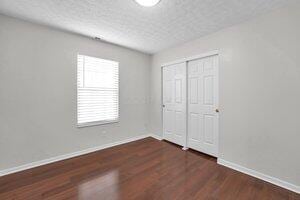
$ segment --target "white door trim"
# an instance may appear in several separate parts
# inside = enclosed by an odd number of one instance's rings
[[[186,81],[188,81],[188,62],[194,60],[203,58],[211,56],[218,55],[218,71],[217,69],[218,77],[217,83],[218,85],[218,92],[217,101],[218,99],[217,105],[219,108],[219,70],[220,66],[219,59],[219,50],[215,50],[197,55],[192,56],[183,58],[173,61],[165,63],[161,65],[161,118],[162,130],[164,130],[163,123],[164,125],[163,118],[163,69],[164,67],[172,65],[181,63],[185,63],[186,65]],[[185,150],[189,149],[188,148],[187,146],[188,136],[188,117],[186,117],[187,122],[186,127],[186,134],[185,143],[182,149]],[[219,136],[220,132],[219,129],[220,119],[218,115],[218,133],[217,138],[218,136],[217,149],[217,159],[219,155]],[[186,84],[186,97],[188,100],[188,84]],[[188,101],[186,101],[186,113],[188,113]],[[164,131],[162,131],[163,133],[162,135],[164,139]]]
[[[190,61],[203,58],[215,55],[219,55],[219,51],[218,50],[214,50],[206,53],[201,54],[188,57],[179,59],[174,61],[168,62],[161,65],[161,68],[163,68],[163,67],[176,64]]]

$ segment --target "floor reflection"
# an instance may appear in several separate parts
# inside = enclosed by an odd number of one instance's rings
[[[93,179],[83,183],[78,186],[78,196],[80,200],[107,199],[111,200],[115,200],[119,199],[119,190],[118,186],[119,180],[119,174],[118,170],[114,170],[101,175]]]

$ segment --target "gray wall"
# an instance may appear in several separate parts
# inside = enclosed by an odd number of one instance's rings
[[[96,41],[80,36],[17,20],[0,15],[0,149],[0,170],[73,152],[133,137],[147,133],[149,86],[149,76],[151,56],[121,47]],[[115,60],[120,62],[120,123],[76,129],[76,87],[77,53],[103,58]]]
[[[156,54],[152,57],[132,50],[33,24],[0,15],[0,166],[0,170],[94,147],[144,134],[150,132],[161,136],[161,77],[160,64],[174,60],[218,49],[220,52],[220,158],[300,186],[300,161],[299,156],[300,136],[299,132],[300,94],[300,44],[299,36],[300,2],[243,24],[223,30],[211,35]],[[120,123],[102,126],[89,127],[80,129],[76,128],[76,59],[77,53],[120,61],[120,118]],[[147,104],[150,93],[151,105]],[[151,126],[146,128],[149,121]]]
[[[161,109],[161,77],[160,64],[214,50],[220,50],[220,158],[300,186],[300,161],[299,157],[300,139],[300,121],[299,117],[300,109],[300,38],[300,1],[296,4],[286,7],[246,23],[229,28],[208,36],[156,54],[153,57],[151,75],[151,81],[150,132],[162,136]]]

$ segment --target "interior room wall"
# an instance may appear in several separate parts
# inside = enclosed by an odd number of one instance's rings
[[[220,52],[220,133],[219,158],[292,184],[300,186],[300,161],[299,157],[300,137],[300,127],[299,118],[300,108],[299,104],[300,100],[300,39],[300,28],[299,24],[300,14],[300,1],[250,21],[220,31],[210,35],[155,54],[152,61],[150,90],[151,94],[150,115],[150,132],[162,137],[161,100],[161,65],[164,63],[216,50]]]
[[[67,154],[142,135],[147,133],[149,92],[149,76],[151,60],[151,56],[136,51],[77,35],[30,23],[0,15],[0,120],[0,171],[29,163]],[[120,65],[120,123],[81,128],[77,128],[76,97],[77,53],[118,61]]]

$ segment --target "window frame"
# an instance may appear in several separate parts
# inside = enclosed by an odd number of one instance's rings
[[[105,125],[118,123],[120,119],[120,64],[118,61],[102,58],[94,56],[87,55],[79,53],[77,53],[76,66],[76,105],[76,120],[77,128],[91,127],[92,126]],[[100,59],[114,62],[118,63],[118,88],[117,92],[118,96],[118,118],[114,120],[102,120],[90,122],[79,123],[78,120],[78,91],[79,87],[78,80],[78,57],[80,56],[86,56]]]

